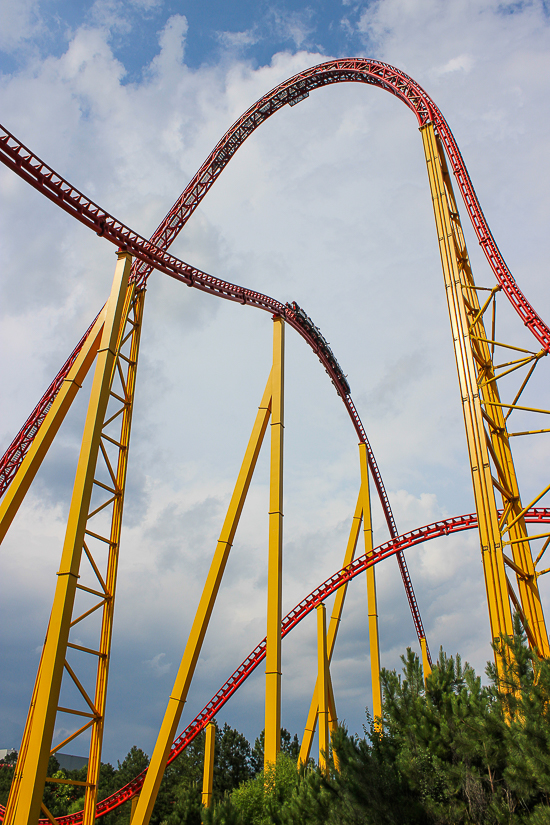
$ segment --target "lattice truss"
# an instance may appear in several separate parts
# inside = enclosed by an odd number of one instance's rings
[[[120,247],[110,297],[0,461],[0,541],[5,535],[87,372],[95,368],[53,607],[4,822],[11,823],[55,822],[89,824],[129,799],[134,799],[133,823],[148,823],[164,770],[210,721],[249,675],[266,658],[266,764],[275,760],[280,744],[280,640],[314,608],[318,609],[319,671],[302,742],[301,762],[308,758],[316,724],[325,747],[337,717],[329,667],[349,581],[366,570],[375,717],[381,711],[375,565],[391,555],[396,555],[427,672],[431,666],[429,649],[403,550],[437,536],[474,528],[479,530],[492,638],[512,633],[512,611],[518,612],[531,645],[542,657],[550,654],[538,584],[550,538],[550,509],[537,506],[550,488],[548,484],[526,505],[521,498],[511,451],[512,439],[550,432],[543,422],[550,411],[525,405],[526,390],[539,363],[550,349],[550,331],[523,295],[502,258],[486,222],[454,137],[438,108],[419,85],[395,68],[373,60],[351,59],[320,64],[286,81],[253,105],[225,134],[149,240],[142,238],[65,181],[6,130],[0,127],[0,160],[83,224]],[[402,100],[417,116],[424,146],[454,346],[477,513],[444,520],[400,536],[376,460],[352,398],[345,375],[319,329],[296,303],[287,304],[209,275],[167,253],[168,248],[239,147],[260,124],[285,105],[295,105],[317,88],[338,82],[362,82],[382,88]],[[103,730],[126,474],[146,282],[153,268],[210,294],[268,311],[274,319],[274,350],[272,367],[148,771],[107,799],[96,802]],[[282,484],[285,325],[300,333],[321,361],[346,408],[360,442],[361,486],[341,570],[327,580],[283,618],[281,614]],[[177,727],[267,427],[271,435],[269,542],[268,633],[179,737]],[[88,774],[83,786],[86,804],[80,813],[54,818],[42,802],[45,782],[73,782],[46,776],[48,757],[79,737],[87,737],[89,752]],[[450,163],[475,231],[495,278],[495,284],[475,285],[449,171]],[[496,305],[505,295],[537,343],[530,349],[514,341],[500,341]],[[373,549],[370,509],[370,483],[380,498],[391,540]],[[336,597],[328,628],[322,602],[334,592]],[[534,424],[508,431],[519,416],[530,416]],[[61,741],[54,741],[54,730],[63,727],[73,731]],[[361,532],[365,553],[355,557]],[[202,799],[211,799],[211,783]]]

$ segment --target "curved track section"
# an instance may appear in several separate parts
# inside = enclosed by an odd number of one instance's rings
[[[259,308],[281,317],[301,335],[321,361],[344,403],[360,441],[366,445],[369,465],[382,506],[391,536],[396,537],[398,532],[381,474],[361,420],[351,397],[349,384],[333,353],[318,329],[296,304],[283,304],[268,296],[213,277],[171,255],[126,226],[89,199],[65,180],[0,125],[0,160],[48,198],[81,222],[116,245],[129,251],[146,267],[147,276],[155,268],[193,287],[225,299]],[[35,410],[39,413],[30,417],[0,462],[0,495],[5,491],[23,458],[83,343],[84,338],[72,354]],[[404,556],[400,551],[397,558],[418,640],[426,638],[423,624]],[[166,243],[172,243],[175,234]],[[140,282],[144,288],[145,276]]]
[[[415,113],[420,127],[432,121],[445,147],[475,232],[498,282],[522,320],[545,350],[550,352],[550,330],[523,295],[502,256],[487,223],[456,141],[442,113],[424,89],[405,73],[388,64],[364,58],[347,58],[320,64],[296,75],[271,90],[246,111],[225,134],[192,179],[149,241],[134,233],[65,181],[6,130],[0,127],[0,159],[32,185],[80,221],[115,243],[126,248],[139,259],[133,266],[133,276],[139,286],[144,286],[150,272],[156,268],[195,287],[227,299],[255,305],[279,315],[278,307],[264,303],[258,294],[213,278],[170,256],[165,252],[240,146],[252,132],[273,114],[287,104],[292,106],[309,96],[310,91],[340,82],[359,82],[378,87],[394,95]],[[0,495],[6,489],[53,400],[62,381],[78,352],[78,348],[70,357],[0,462]],[[346,390],[344,376],[336,366],[324,364],[347,408],[360,440],[367,445],[370,466],[392,538],[397,536],[397,528],[375,458],[351,398]],[[400,552],[397,557],[418,638],[426,637],[404,557]],[[315,342],[307,341],[316,352]]]
[[[378,546],[371,555],[358,557],[349,566],[338,571],[313,591],[285,616],[282,623],[282,634],[283,638],[318,605],[342,586],[370,567],[393,555],[429,540],[477,528],[477,515],[473,513],[439,521],[411,531]],[[203,709],[174,741],[171,748],[168,764],[178,757],[201,731],[215,716],[264,659],[266,642],[265,637],[253,650],[217,692]],[[146,771],[144,771],[131,782],[97,804],[96,814],[99,818],[112,811],[139,793],[143,785]],[[550,508],[533,508],[524,515],[527,523],[550,523]],[[61,825],[81,825],[83,811],[56,818]],[[41,825],[48,825],[48,819],[40,819]]]
[[[444,145],[475,232],[498,282],[525,324],[546,351],[550,351],[550,330],[523,295],[501,255],[484,215],[456,141],[442,113],[424,89],[407,75],[389,64],[364,58],[348,58],[320,64],[294,76],[267,93],[244,113],[225,134],[189,183],[150,239],[153,244],[163,250],[168,248],[237,150],[251,133],[273,114],[287,104],[293,106],[308,96],[314,89],[340,82],[361,82],[378,87],[396,96],[415,113],[420,127],[432,120]],[[118,234],[139,237],[65,181],[6,130],[0,126],[0,160],[79,220],[116,243],[126,243]],[[23,456],[43,418],[42,411],[52,403],[58,388],[80,350],[76,348],[0,462],[0,496],[4,492],[17,468],[18,456]],[[141,261],[134,265],[133,277],[142,286],[156,264],[145,256],[136,255]],[[190,266],[182,280],[193,279],[195,270]],[[243,302],[242,295],[232,298]],[[108,237],[113,231],[117,237]]]
[[[151,241],[163,249],[168,248],[231,158],[249,135],[273,114],[287,104],[294,105],[308,96],[315,89],[342,82],[359,82],[378,87],[396,96],[415,113],[420,127],[432,121],[443,143],[475,232],[498,282],[525,324],[546,351],[550,351],[550,329],[538,315],[519,288],[500,252],[486,220],[458,146],[449,126],[436,104],[420,85],[403,72],[388,64],[364,58],[346,58],[317,65],[298,74],[277,86],[254,104],[237,120],[221,139],[152,236]],[[136,280],[140,283],[145,281],[150,271],[143,262],[136,267]]]
[[[291,305],[285,306],[267,296],[212,277],[170,255],[166,251],[228,162],[247,137],[270,116],[287,104],[293,106],[308,96],[314,89],[340,82],[361,82],[381,88],[397,97],[414,112],[421,127],[432,121],[445,148],[475,232],[498,282],[524,323],[546,351],[550,351],[550,330],[523,295],[502,257],[486,221],[457,144],[447,123],[437,106],[415,81],[390,65],[373,60],[353,58],[324,63],[307,70],[282,83],[254,104],[227,132],[201,167],[149,241],[122,224],[72,186],[0,126],[0,160],[38,190],[82,223],[137,257],[132,274],[139,289],[143,287],[152,268],[158,269],[186,284],[226,299],[255,306],[282,317],[299,332],[318,356],[343,400],[360,440],[367,445],[371,469],[392,537],[368,562],[375,563],[397,553],[418,636],[424,636],[420,616],[402,553],[404,548],[436,536],[477,526],[476,516],[461,517],[452,528],[448,523],[444,531],[423,535],[424,528],[399,538],[385,489],[364,429],[352,401],[345,376],[324,340],[313,332],[316,328],[304,324]],[[61,383],[82,346],[80,342],[0,462],[0,495],[8,485],[53,401]],[[311,596],[311,607],[369,565],[354,569],[358,561],[335,576],[337,583],[322,587]],[[287,618],[286,634],[308,611],[295,620]],[[539,508],[536,520],[544,522],[546,512]],[[79,822],[73,817],[63,817],[62,822]]]

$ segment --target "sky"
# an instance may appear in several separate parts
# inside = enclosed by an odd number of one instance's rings
[[[137,232],[149,236],[221,136],[256,99],[295,73],[336,56],[368,56],[393,64],[420,82],[444,113],[457,139],[490,226],[512,273],[541,316],[548,320],[547,229],[550,210],[549,173],[550,11],[547,3],[486,0],[379,0],[375,2],[216,2],[0,0],[0,104],[2,124],[72,183]],[[454,360],[422,145],[414,115],[391,96],[359,84],[337,84],[272,117],[238,151],[172,247],[174,254],[214,275],[303,306],[323,332],[344,370],[385,480],[400,531],[474,510]],[[156,272],[149,278],[132,430],[103,758],[116,764],[134,744],[151,753],[270,367],[272,325],[268,314],[202,295]],[[108,295],[115,264],[115,248],[81,226],[5,168],[0,169],[1,344],[0,450],[6,448]],[[284,613],[340,567],[359,486],[358,440],[325,372],[301,339],[288,329],[285,426]],[[90,381],[83,386],[3,545],[0,561],[2,650],[0,748],[19,745],[50,608],[87,402]],[[268,461],[263,449],[180,726],[189,722],[265,634],[267,551]],[[459,653],[482,674],[491,653],[479,544],[474,533],[454,536],[409,551],[408,562],[432,652]],[[338,715],[360,734],[371,702],[365,582],[361,576],[350,586],[332,669]],[[315,617],[308,617],[283,643],[283,725],[301,737],[316,674]],[[377,568],[382,665],[397,669],[406,646],[417,644],[395,560]],[[219,715],[253,741],[263,726],[262,665]],[[545,435],[514,441],[515,461],[525,501],[545,485],[550,448]],[[499,334],[520,346],[534,346],[504,300],[498,299]],[[494,281],[461,209],[477,284],[492,286]],[[545,360],[525,399],[537,407],[550,406]],[[381,511],[373,501],[376,545],[387,538]],[[60,720],[55,736],[70,732]]]

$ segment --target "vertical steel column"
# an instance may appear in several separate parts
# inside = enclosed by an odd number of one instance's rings
[[[208,574],[167,707],[136,808],[133,825],[148,825],[153,810],[172,744],[197,663],[234,538],[271,413],[272,378],[270,374],[258,412]]]
[[[382,713],[382,701],[380,675],[379,633],[375,573],[375,569],[372,565],[366,570],[367,586],[368,616],[370,649],[372,692],[373,718],[376,729],[381,730],[381,723]],[[368,557],[373,552],[373,535],[370,502],[370,493],[368,471],[368,458],[366,445],[360,442],[359,447],[360,458],[362,503],[363,507],[363,524],[365,547],[365,553]]]
[[[207,808],[211,806],[213,790],[213,775],[215,748],[215,743],[216,727],[214,722],[210,722],[206,727],[205,732],[205,741],[204,764],[203,775],[202,798],[202,805]]]
[[[298,766],[307,764],[310,755],[313,738],[317,722],[318,709],[317,684],[316,682],[311,702],[300,750],[298,761]],[[348,586],[346,581],[337,591],[327,634],[327,653],[329,665],[331,661],[338,631]],[[353,518],[342,568],[347,567],[353,560],[355,553],[362,520],[362,506],[363,496],[360,490]],[[334,710],[333,718],[336,725],[336,711]]]
[[[319,767],[322,773],[328,775],[329,757],[329,721],[328,674],[327,644],[326,633],[326,609],[324,603],[320,603],[317,607],[318,672],[317,680],[319,729]]]
[[[283,519],[283,446],[284,424],[284,321],[279,317],[274,317],[273,341],[272,396],[270,486],[268,579],[267,610],[266,663],[265,718],[264,767],[275,764],[280,748],[281,704],[281,632],[282,610],[282,541]]]
[[[504,634],[511,635],[513,630],[512,621],[503,556],[503,549],[483,418],[483,413],[473,352],[470,340],[470,329],[465,302],[464,288],[472,287],[474,282],[468,283],[463,261],[458,258],[453,225],[458,213],[451,213],[443,172],[442,161],[433,125],[430,123],[421,128],[445,284],[456,361],[476,507],[489,611],[492,640]]]
[[[69,633],[83,547],[84,537],[101,435],[109,394],[131,264],[130,254],[120,252],[118,258],[110,297],[107,303],[105,321],[98,355],[74,486],[57,584],[34,697],[34,703],[29,712],[30,721],[25,732],[26,750],[13,781],[4,821],[8,825],[30,825],[38,821],[40,813],[67,649]]]

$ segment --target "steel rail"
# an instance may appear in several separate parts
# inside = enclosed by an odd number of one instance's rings
[[[322,601],[368,568],[403,550],[416,546],[426,541],[473,529],[478,526],[477,515],[472,513],[438,521],[413,530],[379,545],[370,556],[363,555],[354,560],[349,566],[340,570],[316,588],[287,614],[282,622],[282,634],[283,638]],[[200,732],[219,712],[231,697],[265,658],[265,637],[253,650],[193,720],[172,743],[168,764],[178,757]],[[96,812],[98,818],[107,814],[134,797],[141,790],[146,773],[145,769],[137,777],[110,796],[98,802]],[[550,523],[550,508],[533,508],[524,515],[527,523]],[[81,825],[83,811],[55,818],[60,825]],[[48,819],[40,819],[40,825],[48,825]],[[0,805],[0,817],[5,809]]]
[[[0,498],[2,497],[15,475],[55,399],[63,383],[85,342],[97,319],[97,315],[94,320],[42,397],[35,408],[9,446],[0,460]]]
[[[142,289],[152,268],[157,269],[190,286],[231,301],[251,305],[282,317],[301,335],[321,361],[344,403],[360,441],[366,444],[370,468],[391,535],[395,537],[398,533],[386,490],[372,449],[359,415],[351,398],[349,385],[341,368],[324,339],[320,340],[310,326],[305,326],[301,317],[289,304],[285,305],[268,296],[211,276],[171,255],[123,224],[92,201],[65,180],[0,124],[0,160],[35,188],[86,226],[119,247],[127,250],[148,268],[146,277],[135,281]],[[38,417],[33,414],[8,449],[0,464],[0,480],[3,484],[0,494],[7,488],[38,429]],[[425,631],[404,556],[399,551],[397,559],[418,639],[425,639]],[[41,424],[78,352],[78,348],[72,354],[37,407],[42,413]],[[163,238],[163,243],[170,244],[172,239]]]
[[[450,128],[440,110],[425,90],[408,75],[389,64],[366,58],[344,58],[323,63],[310,68],[281,83],[253,104],[228,130],[202,165],[150,239],[162,248],[168,248],[234,154],[250,134],[273,114],[287,104],[292,106],[305,98],[315,89],[341,82],[358,82],[376,86],[396,96],[415,113],[420,127],[432,122],[443,143],[473,227],[495,277],[522,320],[545,350],[550,352],[550,329],[538,315],[521,291],[500,252],[486,220],[458,146]],[[148,273],[146,266],[140,262],[135,269],[135,276],[138,281],[146,280]]]
[[[456,141],[442,113],[424,89],[407,75],[389,64],[364,58],[348,58],[320,64],[296,75],[276,87],[251,106],[228,130],[202,165],[151,237],[151,241],[164,250],[169,247],[228,162],[249,135],[269,117],[285,105],[293,105],[304,99],[314,89],[340,82],[362,82],[382,88],[402,100],[416,114],[420,127],[432,120],[445,148],[475,232],[498,282],[523,321],[547,352],[550,346],[550,331],[520,290],[501,254],[487,223]],[[78,218],[83,208],[90,207],[90,219],[98,234],[103,234],[103,226],[117,221],[68,184],[44,163],[34,158],[37,171],[44,170],[47,180],[37,181],[34,170],[27,179],[34,185]],[[72,354],[0,462],[0,496],[4,491],[16,470],[18,457],[24,454],[32,442],[33,434],[43,419],[41,410],[50,406],[58,388],[78,353],[78,347]],[[142,260],[133,268],[133,277],[144,285],[153,265]],[[17,151],[9,160],[6,156],[1,159],[21,174],[22,159]],[[0,146],[17,145],[18,141],[6,130],[0,129]],[[18,144],[29,159],[33,157],[29,150]]]
[[[164,250],[169,246],[240,145],[269,116],[286,104],[293,105],[308,96],[311,90],[337,82],[365,82],[382,88],[398,97],[415,112],[421,127],[432,120],[447,153],[475,232],[498,282],[525,324],[546,351],[550,351],[550,331],[523,295],[505,263],[488,226],[455,139],[441,112],[425,91],[408,76],[388,64],[365,59],[344,59],[319,65],[299,74],[272,90],[245,113],[224,136],[151,238]],[[170,256],[162,255],[140,236],[134,233],[71,186],[21,144],[5,129],[0,134],[0,159],[30,183],[83,223],[134,254],[139,262],[135,264],[134,277],[141,287],[154,267],[195,287],[227,299],[252,304],[278,315],[276,308],[261,303],[266,297],[211,277]],[[363,427],[348,392],[344,388],[337,364],[326,363],[316,345],[284,312],[284,316],[317,353],[345,404],[359,436],[367,444],[370,465],[392,537],[397,533],[386,492]],[[400,567],[418,636],[424,636],[420,616],[402,553],[399,548]],[[30,436],[37,428],[32,414],[27,423]],[[18,437],[20,446],[25,444],[25,426]],[[66,363],[71,364],[78,351],[78,347]],[[51,393],[56,393],[56,379],[50,387]],[[34,412],[39,414],[46,395]]]
[[[424,89],[405,73],[386,63],[364,58],[346,58],[320,64],[296,75],[275,87],[249,108],[222,137],[151,237],[151,242],[163,250],[169,247],[229,161],[248,136],[270,116],[287,104],[292,106],[304,99],[315,89],[341,82],[364,82],[389,92],[404,102],[415,114],[421,127],[432,121],[444,145],[475,232],[498,282],[524,323],[546,351],[550,351],[550,330],[524,296],[503,259],[485,218],[458,146],[442,113]],[[0,129],[0,159],[56,203],[101,235],[114,233],[113,242],[120,243],[119,234],[144,241],[65,181],[5,130]],[[78,352],[78,347],[68,360],[0,462],[0,496],[8,485],[43,419],[42,410],[49,408],[61,383]],[[369,462],[391,535],[396,537],[397,531],[387,495],[371,449],[351,398],[343,390],[341,394],[361,441],[368,445]],[[422,639],[425,634],[404,557],[399,552],[398,561],[418,636]],[[159,268],[178,278],[178,275],[148,260],[150,249],[144,248],[134,264],[132,277],[143,287],[152,268]],[[207,291],[216,291],[216,284],[201,282],[193,283],[194,274],[200,272],[187,265],[189,271],[180,279]],[[222,297],[246,303],[243,293],[230,295],[217,293]],[[254,303],[253,293],[249,302]]]

